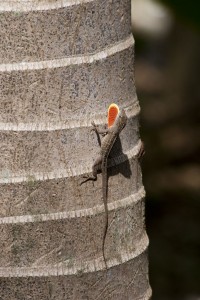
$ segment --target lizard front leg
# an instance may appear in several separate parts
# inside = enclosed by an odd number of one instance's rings
[[[106,124],[105,123],[104,128],[100,129],[98,125],[96,125],[94,121],[90,124],[94,127],[90,130],[92,131],[95,131],[96,135],[97,133],[97,138],[99,146],[101,147],[101,140],[100,135],[104,136],[108,133],[108,129]]]
[[[95,181],[97,180],[97,172],[101,169],[102,157],[100,154],[99,156],[95,161],[92,167],[92,175],[85,175],[82,177],[86,179],[84,180],[79,184],[81,185],[86,182],[90,180]]]
[[[93,120],[91,123],[91,124],[93,128],[91,130],[95,131],[96,133],[100,135],[100,134],[104,136],[108,133],[108,129],[106,124],[105,123],[104,128],[100,129],[98,124],[97,126]]]

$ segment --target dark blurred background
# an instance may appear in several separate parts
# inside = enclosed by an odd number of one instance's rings
[[[153,291],[153,300],[200,300],[200,1],[193,1],[165,0],[161,1],[147,0],[132,0],[133,31],[136,42],[136,54],[135,65],[137,94],[142,108],[141,117],[141,135],[146,147],[146,154],[142,162],[143,172],[143,178],[147,193],[146,204],[146,216],[147,230],[150,240],[149,256],[150,266],[150,281]]]

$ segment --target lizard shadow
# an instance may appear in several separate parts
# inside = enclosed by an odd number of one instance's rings
[[[117,137],[114,146],[111,151],[109,155],[108,164],[108,178],[112,176],[114,176],[120,173],[121,174],[125,177],[128,178],[130,178],[132,174],[132,173],[128,157],[124,152],[123,154],[122,144],[120,138],[121,137]]]
[[[128,178],[130,178],[132,173],[128,157],[123,151],[121,141],[119,136],[118,136],[110,153],[108,159],[108,167],[107,172],[108,178],[116,175],[120,173],[125,177]],[[101,165],[99,165],[99,167],[97,171],[98,174],[101,173]],[[100,145],[101,143],[100,137],[97,135],[98,144]]]

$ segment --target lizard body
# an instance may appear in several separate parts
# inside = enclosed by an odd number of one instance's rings
[[[85,183],[86,181],[91,180],[95,181],[97,178],[97,173],[100,169],[102,173],[102,188],[103,200],[105,212],[105,225],[103,238],[102,247],[103,256],[106,268],[107,270],[107,266],[105,256],[105,241],[107,233],[108,225],[108,206],[107,202],[108,186],[108,180],[107,169],[108,157],[113,146],[119,134],[126,125],[127,121],[127,117],[125,112],[123,108],[117,116],[117,117],[114,122],[113,125],[106,129],[102,130],[99,129],[97,125],[93,122],[92,121],[93,130],[96,132],[101,149],[99,155],[95,161],[92,168],[92,176],[83,176],[86,178],[81,184]],[[101,142],[100,138],[100,134],[104,135],[104,136]]]

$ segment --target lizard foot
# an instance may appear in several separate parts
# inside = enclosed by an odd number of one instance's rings
[[[138,159],[140,159],[144,156],[145,152],[145,147],[143,142],[142,141],[140,149],[137,155]]]
[[[92,180],[92,181],[96,181],[97,179],[97,177],[93,176],[85,175],[82,177],[86,179],[84,180],[79,184],[81,185],[86,182]]]
[[[92,127],[90,131],[90,132],[94,131],[97,132],[98,131],[97,126],[93,120],[91,123]]]

